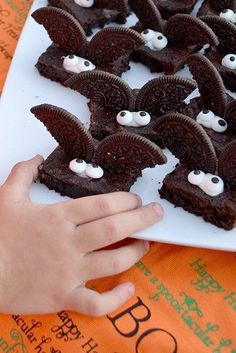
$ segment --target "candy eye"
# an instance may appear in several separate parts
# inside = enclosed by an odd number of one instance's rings
[[[148,42],[154,37],[155,33],[154,31],[150,29],[148,29],[144,30],[141,34],[141,35],[146,42]]]
[[[94,179],[98,179],[103,177],[104,173],[103,169],[101,167],[94,164],[88,164],[85,172],[87,176]]]
[[[225,56],[222,60],[222,65],[230,69],[236,69],[236,55],[234,54],[229,54]]]
[[[82,7],[92,7],[94,4],[94,0],[74,0],[75,3]]]
[[[199,170],[195,170],[190,173],[189,173],[188,177],[188,181],[193,185],[200,185],[203,181],[205,177],[205,173]]]
[[[96,68],[93,64],[93,63],[87,60],[81,59],[80,61],[79,59],[78,68],[80,72],[86,71],[90,71],[95,69]]]
[[[201,189],[207,194],[210,196],[216,196],[220,194],[224,191],[224,184],[223,180],[219,177],[211,174],[207,174],[203,183],[203,185],[201,185]]]
[[[212,111],[208,110],[202,110],[198,115],[196,121],[197,119],[197,122],[205,127],[210,128],[212,127],[212,121],[215,117],[215,115]]]
[[[138,111],[140,112],[133,113],[133,118],[135,122],[138,126],[145,126],[149,124],[151,120],[151,118],[150,114],[144,111]]]
[[[133,114],[129,111],[124,111],[126,110],[119,112],[116,117],[117,122],[121,125],[125,126],[129,126],[131,123],[133,119]]]
[[[78,64],[79,60],[79,57],[75,55],[69,55],[65,57],[63,63],[64,66],[67,67],[71,67],[77,64]]]
[[[229,9],[225,9],[220,13],[220,17],[223,18],[228,21],[235,23],[235,14],[233,10]]]
[[[167,46],[168,42],[167,38],[161,33],[157,32],[156,31],[155,35],[152,40],[152,44],[154,49],[157,50],[161,50]]]
[[[70,170],[77,174],[81,174],[85,172],[86,166],[86,162],[84,160],[80,159],[75,159],[71,161],[69,165]]]
[[[221,133],[226,131],[228,127],[228,126],[227,122],[223,119],[218,117],[215,117],[212,121],[212,129],[216,132],[217,132]]]

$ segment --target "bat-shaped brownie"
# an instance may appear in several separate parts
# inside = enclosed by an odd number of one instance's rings
[[[232,91],[236,91],[236,25],[230,22],[223,18],[216,16],[202,16],[201,18],[214,32],[217,36],[219,40],[219,46],[211,48],[206,55],[208,58],[215,66],[219,72],[227,88]]]
[[[129,133],[121,133],[108,137],[101,142],[94,139],[79,120],[73,115],[61,108],[46,104],[42,104],[31,109],[31,112],[45,125],[47,129],[56,140],[59,145],[46,160],[40,170],[40,181],[48,186],[49,189],[53,189],[62,195],[66,195],[74,198],[116,191],[128,191],[136,180],[136,179],[142,175],[142,170],[149,167],[154,167],[158,164],[162,164],[166,163],[166,158],[160,148],[148,140],[138,135]]]
[[[55,7],[60,8],[72,14],[80,23],[84,30],[88,36],[92,34],[92,29],[96,27],[102,27],[106,24],[110,22],[125,23],[129,12],[128,0],[48,0],[48,4]]]
[[[224,150],[225,146],[235,139],[236,139],[236,100],[227,94],[222,78],[214,66],[206,57],[201,54],[194,54],[187,59],[187,63],[194,79],[197,83],[200,96],[191,100],[188,106],[185,107],[182,112],[195,120],[204,127],[205,130],[211,139],[218,155]]]
[[[232,141],[221,153],[218,159],[211,140],[202,127],[194,120],[184,115],[178,114],[168,114],[160,118],[156,123],[155,129],[161,138],[164,145],[178,158],[180,163],[175,170],[165,177],[160,193],[161,197],[168,200],[176,206],[181,207],[190,212],[203,217],[206,221],[228,230],[233,229],[236,225],[236,140]]]
[[[211,28],[200,19],[190,16],[190,15],[178,14],[172,17],[166,22],[162,20],[160,13],[151,0],[143,2],[142,0],[130,0],[131,6],[139,19],[139,23],[133,28],[138,31],[144,39],[146,43],[145,45],[136,49],[132,55],[133,60],[146,64],[152,72],[160,72],[164,71],[165,74],[172,74],[182,68],[182,62],[187,59],[188,56],[201,49],[205,44],[209,44],[211,46],[217,46],[219,43],[217,37],[214,33]]]
[[[38,9],[32,15],[34,19],[46,29],[53,43],[40,57],[36,66],[39,70],[40,74],[63,84],[71,76],[76,73],[93,70],[96,68],[120,75],[125,71],[129,69],[129,57],[132,51],[145,43],[140,34],[131,29],[114,27],[106,28],[97,33],[89,42],[85,33],[79,22],[70,14],[63,10],[51,6]]]
[[[198,12],[198,16],[206,16],[204,15],[211,16],[219,16],[233,23],[236,23],[236,12],[235,14],[236,8],[236,1],[234,0],[204,0]]]
[[[196,88],[196,83],[192,80],[176,76],[165,76],[159,77],[148,82],[139,90],[133,90],[121,79],[111,74],[95,70],[90,72],[85,72],[74,76],[65,83],[65,85],[77,91],[89,99],[89,108],[91,113],[90,124],[90,131],[93,136],[99,140],[101,140],[107,136],[119,132],[130,132],[138,134],[147,138],[159,145],[160,140],[153,130],[152,127],[156,119],[168,112],[182,111],[186,105],[185,100]]]

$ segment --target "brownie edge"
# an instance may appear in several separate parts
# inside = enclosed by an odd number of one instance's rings
[[[226,190],[220,195],[216,197],[212,197],[207,195],[199,188],[190,184],[187,179],[189,171],[180,164],[176,169],[165,177],[162,188],[159,191],[160,197],[169,201],[177,207],[181,207],[185,210],[195,215],[203,217],[204,220],[213,224],[220,228],[224,228],[226,230],[232,230],[236,225],[236,192],[231,192]]]

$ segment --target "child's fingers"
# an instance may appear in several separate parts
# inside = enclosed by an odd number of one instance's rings
[[[149,242],[138,240],[129,245],[124,246],[114,250],[105,250],[93,252],[87,255],[83,258],[86,275],[86,280],[95,279],[117,274],[123,272],[127,270],[131,267],[142,257],[148,252],[149,248]]]
[[[125,192],[115,192],[113,193],[93,196],[82,198],[64,203],[62,205],[68,219],[69,220],[76,225],[77,225],[89,222],[112,215],[134,209],[141,205],[141,200],[138,196],[131,193]]]
[[[98,292],[85,288],[81,288],[75,289],[68,299],[70,300],[67,304],[68,310],[72,310],[83,314],[95,317],[102,316],[114,311],[120,307],[129,299],[134,295],[134,287],[132,283],[128,282],[120,284],[111,290],[100,294]]]
[[[20,162],[15,165],[12,170],[3,186],[4,190],[9,190],[9,196],[14,197],[15,200],[24,200],[28,193],[28,190],[32,183],[38,176],[38,168],[43,161],[43,156],[38,155],[33,158],[27,161]]]
[[[75,232],[77,233],[77,237],[76,241],[81,252],[87,253],[104,247],[117,242],[133,234],[138,231],[147,227],[161,220],[163,215],[163,211],[160,205],[153,203],[149,204],[149,205],[127,212],[114,215],[79,226]]]

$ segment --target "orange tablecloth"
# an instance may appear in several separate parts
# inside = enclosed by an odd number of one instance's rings
[[[94,281],[90,284],[99,291],[106,289],[124,280],[133,280],[136,286],[136,292],[134,297],[118,311],[106,317],[94,319],[70,312],[63,311],[52,315],[36,316],[0,315],[0,352],[61,353],[187,353],[236,353],[236,257],[234,253],[230,253],[180,247],[169,245],[153,244],[150,253],[132,269],[122,275],[98,281]],[[0,0],[0,91],[3,85],[5,78],[17,40],[31,1],[23,0]]]

